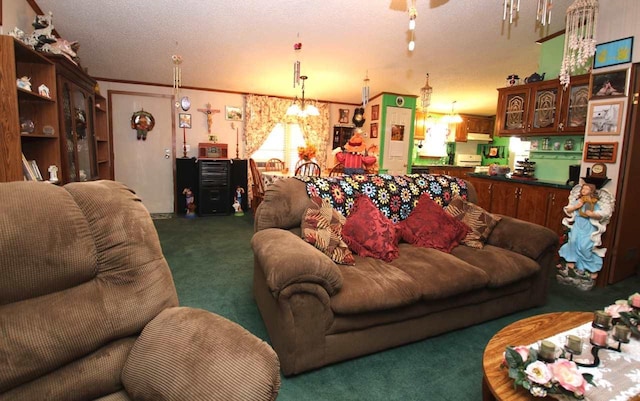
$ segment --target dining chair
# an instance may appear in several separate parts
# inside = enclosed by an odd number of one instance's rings
[[[301,164],[296,168],[295,172],[295,176],[321,176],[321,168],[317,163],[313,162],[306,162]]]
[[[332,168],[329,174],[329,176],[340,176],[344,175],[344,166],[342,163],[338,163]]]
[[[285,166],[284,162],[281,160],[277,158],[271,158],[266,162],[265,166],[265,170],[268,171],[280,171],[284,170]]]
[[[257,208],[264,198],[264,186],[263,179],[254,159],[250,158],[249,161],[250,169],[253,183],[252,184],[252,191],[251,208],[254,214]]]

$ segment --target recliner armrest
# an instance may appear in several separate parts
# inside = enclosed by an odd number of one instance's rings
[[[166,309],[148,323],[135,343],[126,361],[121,378],[126,391],[135,400],[173,401],[196,400],[275,400],[280,387],[280,369],[278,357],[270,346],[237,324],[223,317],[207,311],[193,308],[177,307]]]
[[[299,237],[287,230],[275,228],[270,228],[255,232],[251,242],[256,262],[262,268],[270,290],[275,297],[288,285],[294,283],[314,283],[323,286],[329,295],[333,295],[342,287],[343,277],[338,266],[326,255]]]
[[[491,245],[510,250],[536,260],[546,251],[553,249],[554,253],[559,244],[559,239],[558,235],[548,228],[535,224],[507,216],[500,215],[502,218],[491,233],[486,243]]]

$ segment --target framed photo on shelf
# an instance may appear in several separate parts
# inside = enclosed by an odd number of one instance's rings
[[[182,128],[186,128],[191,129],[192,127],[192,123],[191,114],[185,113],[179,113],[179,127]]]
[[[378,124],[376,123],[371,123],[370,128],[370,137],[373,138],[378,138]]]
[[[618,101],[595,102],[589,102],[588,115],[589,121],[587,127],[587,135],[619,135],[621,132],[622,117],[624,104],[623,100],[616,100]]]
[[[373,105],[371,110],[371,117],[372,121],[375,121],[379,119],[379,105]]]
[[[226,120],[237,121],[241,121],[243,118],[242,108],[233,106],[225,106],[225,118]]]
[[[345,124],[349,123],[349,109],[339,109],[339,123],[343,123]]]
[[[591,98],[593,99],[609,97],[621,97],[626,96],[627,80],[627,69],[622,69],[624,70],[611,71],[600,73],[595,73],[591,75],[590,84],[590,90]]]
[[[606,67],[620,64],[629,63],[632,61],[633,37],[627,37],[629,38],[620,39],[596,45],[596,52],[594,56],[593,67],[594,69]]]

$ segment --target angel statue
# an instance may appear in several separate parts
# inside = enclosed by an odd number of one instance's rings
[[[563,210],[567,216],[562,221],[563,225],[569,228],[568,239],[558,251],[562,261],[558,265],[557,279],[561,284],[572,285],[583,291],[592,289],[599,272],[602,268],[606,248],[601,248],[602,243],[601,238],[609,222],[614,209],[614,198],[610,192],[604,189],[596,190],[595,184],[577,184],[571,191],[569,197],[569,204]]]

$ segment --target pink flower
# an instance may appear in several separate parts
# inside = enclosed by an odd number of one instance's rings
[[[555,363],[551,364],[550,368],[556,381],[564,388],[569,391],[570,391],[579,396],[585,393],[586,382],[582,375],[578,372],[576,364],[574,362],[563,359],[558,359]]]
[[[529,357],[529,348],[525,346],[517,346],[513,348],[522,358],[523,362],[526,362]]]
[[[611,316],[613,318],[619,318],[620,316],[619,312],[628,312],[632,310],[631,306],[625,301],[619,302],[621,301],[617,301],[616,303],[605,308],[605,312]]]
[[[552,379],[553,375],[549,368],[544,362],[540,361],[536,361],[526,366],[525,372],[529,380],[536,383],[544,385],[548,383]]]

